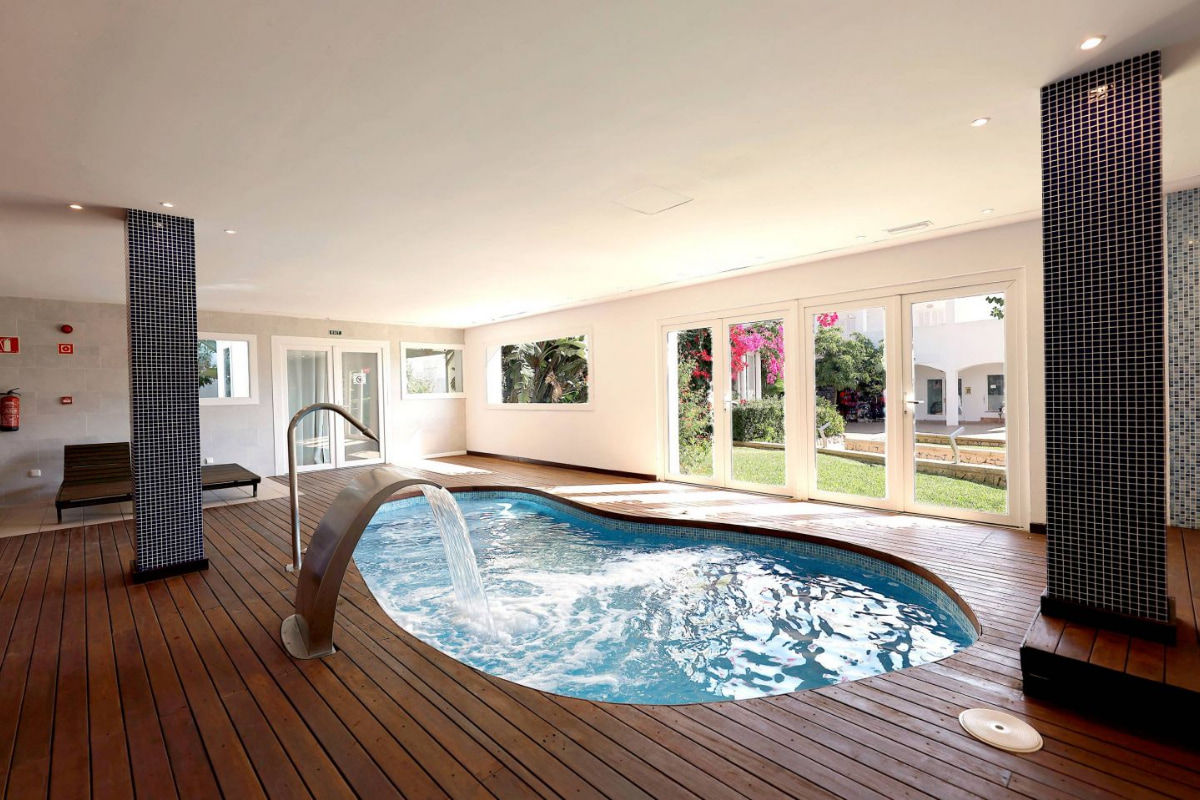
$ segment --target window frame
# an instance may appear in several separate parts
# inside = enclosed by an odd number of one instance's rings
[[[483,392],[485,409],[492,410],[550,411],[557,412],[590,412],[596,408],[596,384],[595,379],[596,349],[594,332],[591,326],[581,325],[545,333],[508,336],[492,339],[483,347]],[[492,403],[489,381],[489,366],[494,354],[498,354],[503,347],[518,344],[551,340],[569,337],[584,337],[587,343],[588,385],[588,400],[584,403]]]
[[[466,388],[467,376],[465,344],[459,343],[437,343],[400,341],[400,373],[401,397],[402,401],[413,400],[430,400],[463,399],[467,396]],[[455,392],[427,393],[418,393],[410,392],[407,385],[407,369],[408,359],[407,352],[409,348],[422,349],[456,350],[460,352],[460,373],[463,383],[463,390]]]
[[[226,333],[206,331],[198,331],[196,337],[198,342],[202,340],[231,341],[245,341],[248,347],[249,397],[198,397],[199,406],[256,405],[260,403],[258,365],[258,338],[256,334],[244,333]]]

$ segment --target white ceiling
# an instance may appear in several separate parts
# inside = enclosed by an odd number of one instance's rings
[[[1200,177],[1200,3],[1171,0],[1010,0],[1002,3],[673,0],[620,2],[533,0],[428,2],[42,0],[6,3],[0,18],[0,295],[123,301],[124,256],[120,209],[174,201],[176,213],[197,219],[199,301],[202,308],[462,326],[754,265],[763,266],[890,239],[882,229],[930,218],[941,229],[1029,217],[1039,206],[1038,88],[1047,82],[1149,49],[1166,47],[1165,116],[1166,179],[1173,183]],[[651,216],[616,202],[653,186],[693,200]],[[1090,33],[1108,34],[1103,46],[1086,54],[1077,45]],[[968,124],[982,115],[994,120],[980,129]]]

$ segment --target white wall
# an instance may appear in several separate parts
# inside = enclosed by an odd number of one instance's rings
[[[64,444],[129,440],[128,334],[124,304],[80,303],[0,296],[0,336],[20,335],[21,355],[0,355],[0,391],[22,387],[22,424],[18,432],[0,432],[0,505],[14,505],[53,496],[61,482]],[[219,463],[236,462],[264,476],[275,474],[271,357],[272,335],[383,340],[390,343],[389,457],[395,459],[410,445],[417,455],[465,450],[465,413],[463,399],[401,401],[399,357],[401,341],[462,343],[462,330],[202,311],[198,315],[198,329],[208,332],[257,335],[258,404],[200,407],[202,455]],[[62,340],[76,343],[74,356],[58,356],[56,344]],[[69,337],[57,331],[62,323],[72,324],[75,330]],[[61,396],[72,395],[75,403],[65,407],[58,402]],[[343,337],[328,337],[329,329],[342,329]],[[42,469],[41,478],[28,477],[29,469]]]
[[[469,450],[652,474],[660,474],[656,400],[658,326],[661,320],[768,303],[865,290],[894,293],[909,283],[970,276],[990,271],[1020,269],[1025,273],[1025,383],[1029,400],[1027,436],[1032,446],[1027,475],[1033,522],[1045,520],[1044,472],[1043,331],[1040,222],[1033,221],[865,252],[470,329],[466,331],[468,379],[482,380],[486,345],[577,333],[586,326],[592,334],[592,411],[541,410],[527,407],[488,408],[484,391],[471,387],[467,401],[467,445]]]

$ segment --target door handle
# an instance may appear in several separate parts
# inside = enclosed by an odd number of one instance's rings
[[[920,404],[924,404],[925,402],[926,401],[912,399],[910,400],[905,400],[906,403],[914,405]]]

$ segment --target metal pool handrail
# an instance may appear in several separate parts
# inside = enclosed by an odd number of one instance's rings
[[[298,477],[295,437],[298,424],[306,416],[314,411],[325,410],[335,412],[343,417],[371,439],[379,443],[379,438],[371,429],[339,405],[325,402],[317,402],[309,405],[299,410],[290,421],[287,432],[287,438],[290,496],[292,525],[292,548],[293,564],[286,566],[289,572],[299,573],[302,566],[302,551],[299,502]]]

